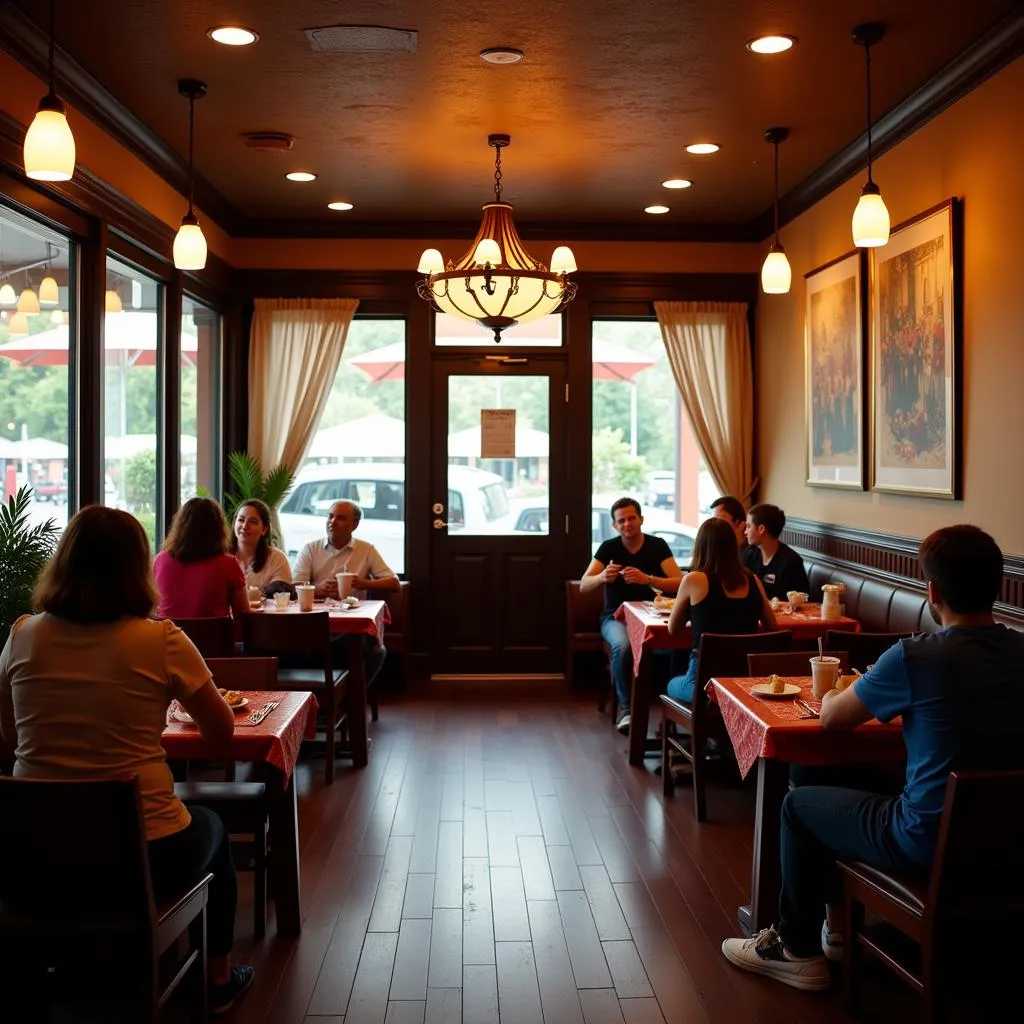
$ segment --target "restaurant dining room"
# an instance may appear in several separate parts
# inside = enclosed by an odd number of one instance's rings
[[[1024,911],[1024,761],[1023,320],[1024,203],[1021,198],[1024,5],[1014,0],[561,3],[532,0],[471,10],[449,0],[103,0],[0,0],[0,937],[0,1021],[21,1024],[229,1021],[248,1024],[791,1024],[1022,1021],[1024,996],[1010,942]]]

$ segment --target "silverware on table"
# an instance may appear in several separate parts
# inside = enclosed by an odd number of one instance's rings
[[[250,715],[247,723],[254,726],[259,724],[279,705],[280,701],[273,701],[265,705]]]
[[[804,700],[800,698],[797,698],[794,703],[803,710],[805,714],[800,717],[819,718],[821,713]]]

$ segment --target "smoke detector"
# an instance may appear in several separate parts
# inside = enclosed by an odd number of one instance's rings
[[[273,153],[282,153],[292,150],[295,141],[293,136],[282,132],[251,132],[243,133],[242,137],[248,147],[259,151]]]
[[[369,25],[338,25],[304,30],[313,52],[338,53],[413,53],[417,51],[418,35],[416,31]]]

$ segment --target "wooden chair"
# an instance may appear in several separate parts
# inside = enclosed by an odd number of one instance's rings
[[[110,971],[135,1006],[135,1019],[155,1023],[160,1008],[190,972],[206,1007],[206,910],[209,873],[166,905],[154,905],[141,804],[136,780],[46,781],[0,778],[0,947],[3,951],[2,966],[17,981],[53,969]],[[188,943],[162,987],[158,960],[187,933]]]
[[[234,655],[234,619],[230,616],[201,618],[173,618],[172,620],[190,639],[204,658],[228,658]]]
[[[409,656],[411,633],[409,621],[411,595],[409,581],[400,581],[399,591],[386,592],[382,595],[388,607],[391,621],[385,630],[385,646],[389,657],[396,654],[401,656],[401,671],[400,675],[402,690],[408,689],[409,679]],[[372,721],[377,721],[379,716],[378,697],[378,687],[380,673],[368,689],[367,696]]]
[[[792,651],[779,653],[748,653],[747,658],[749,676],[759,677],[774,674],[789,676],[807,676],[811,675],[810,658],[817,656],[811,651]],[[829,651],[828,655],[840,659],[840,672],[847,673],[849,666],[849,655],[844,651]]]
[[[748,654],[788,651],[792,642],[791,630],[771,632],[739,635],[704,633],[700,640],[696,683],[692,702],[687,705],[661,694],[663,716],[662,739],[662,766],[663,792],[666,797],[674,795],[675,784],[671,769],[671,751],[675,751],[692,763],[695,814],[698,822],[706,821],[705,765],[704,758],[707,739],[711,737],[725,743],[727,738],[717,707],[711,704],[703,689],[711,677],[739,677],[748,675]],[[674,722],[690,734],[689,749],[667,727],[667,722]]]
[[[840,860],[846,909],[846,934],[844,938],[843,989],[848,1008],[857,1013],[860,1002],[860,976],[864,953],[871,954],[922,995],[925,1022],[939,1021],[952,987],[969,974],[973,993],[989,990],[989,982],[1004,983],[1018,971],[1012,941],[1024,907],[1021,876],[1024,871],[1024,818],[1017,811],[1024,801],[1024,771],[981,773],[953,772],[949,776],[935,857],[930,875],[895,876],[856,861]],[[901,934],[917,945],[911,961],[899,955],[895,940]],[[868,913],[873,918],[870,927],[864,924]],[[1000,944],[1009,944],[1001,955]]]
[[[828,654],[839,650],[848,652],[850,665],[863,672],[867,671],[867,666],[876,662],[881,655],[899,640],[913,636],[912,633],[862,633],[828,630],[825,635],[824,649]]]
[[[604,595],[602,586],[587,592],[580,592],[580,580],[567,580],[565,584],[566,594],[566,614],[567,628],[565,678],[570,691],[574,684],[575,658],[577,654],[602,652],[604,656],[605,673],[601,682],[598,709],[602,713],[606,710],[610,693],[612,719],[616,717],[617,703],[610,673],[611,649],[600,634],[599,621],[604,605]]]
[[[345,698],[348,669],[335,669],[328,612],[324,610],[300,615],[282,614],[253,614],[242,616],[245,655],[306,655],[313,664],[319,662],[319,666],[312,668],[278,668],[274,684],[269,689],[297,692],[313,692],[325,718],[326,742],[325,784],[331,785],[334,781],[338,731],[345,721],[347,713]]]

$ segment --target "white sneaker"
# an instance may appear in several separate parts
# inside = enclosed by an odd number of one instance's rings
[[[792,987],[807,991],[818,991],[828,988],[831,979],[826,959],[821,955],[805,958],[794,957],[787,951],[773,926],[762,930],[749,939],[734,938],[723,940],[722,952],[729,961],[741,969],[773,978]]]
[[[616,724],[616,730],[623,734],[627,734],[629,731],[631,721],[631,717],[629,713],[626,713],[621,716]]]
[[[822,924],[821,940],[822,950],[826,958],[831,961],[841,963],[843,959],[843,949],[844,941],[842,932],[829,930],[827,918]]]

